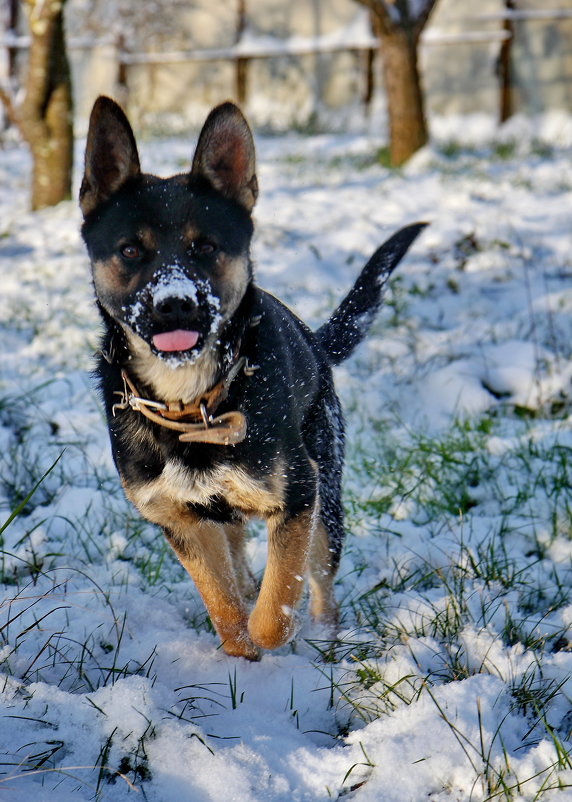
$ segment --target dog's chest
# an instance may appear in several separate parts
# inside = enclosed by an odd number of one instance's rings
[[[189,468],[180,460],[172,459],[167,461],[160,475],[147,483],[125,486],[126,494],[144,516],[162,525],[167,525],[167,521],[157,520],[158,516],[155,510],[196,506],[207,508],[216,500],[222,500],[230,507],[248,516],[267,517],[283,508],[284,500],[284,490],[281,472],[274,472],[263,478],[255,478],[242,468],[225,464],[206,471],[197,471]]]

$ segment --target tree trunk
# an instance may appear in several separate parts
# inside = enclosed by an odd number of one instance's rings
[[[409,157],[428,142],[428,130],[425,116],[423,95],[417,57],[417,43],[415,35],[410,29],[395,27],[389,32],[378,29],[376,33],[380,42],[380,55],[382,63],[389,121],[390,147],[390,163],[395,166],[403,164]]]
[[[73,158],[73,121],[71,79],[65,44],[63,10],[65,0],[53,0],[47,3],[40,0],[26,0],[26,7],[29,30],[31,40],[25,84],[24,99],[16,114],[20,130],[31,149],[33,160],[31,197],[31,206],[33,210],[53,205],[71,197],[71,189]]]
[[[18,30],[19,12],[20,8],[18,0],[9,0],[8,7],[6,15],[7,31],[12,34],[16,35]],[[13,79],[16,73],[17,61],[17,48],[13,47],[8,47],[7,51],[8,59],[8,79]]]
[[[514,34],[514,27],[512,19],[508,16],[503,22],[503,32],[507,35],[501,45],[497,66],[497,72],[499,77],[500,89],[499,116],[499,123],[503,124],[514,114],[513,90],[511,52]],[[507,12],[514,10],[515,6],[514,0],[505,0],[505,8]]]
[[[424,108],[424,98],[418,64],[418,47],[421,34],[438,0],[355,0],[369,10],[373,31],[378,41],[386,94],[390,141],[389,154],[390,165],[399,166],[428,141],[428,130]]]
[[[364,87],[362,94],[362,102],[366,111],[370,108],[373,97],[375,86],[373,65],[374,66],[375,49],[368,49],[363,56]]]
[[[247,87],[249,67],[249,59],[245,58],[237,58],[235,64],[235,94],[238,104],[242,106],[246,103],[247,95]],[[246,28],[247,21],[246,0],[238,0],[237,19],[235,41],[238,45]]]

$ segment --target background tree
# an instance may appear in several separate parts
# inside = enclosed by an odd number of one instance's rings
[[[31,150],[33,161],[32,174],[31,205],[33,210],[53,205],[71,196],[73,157],[73,117],[70,69],[65,45],[64,22],[64,0],[23,0],[30,39],[22,102],[16,106],[8,92],[0,89],[0,97],[12,122],[16,124]]]
[[[497,63],[497,73],[499,78],[500,86],[499,123],[501,124],[507,121],[514,113],[514,105],[513,84],[511,52],[514,39],[514,25],[510,13],[516,9],[516,4],[514,0],[504,0],[504,6],[507,15],[503,21],[503,30],[505,37],[502,42]]]
[[[390,142],[390,164],[401,165],[417,150],[428,142],[428,131],[424,107],[424,100],[418,63],[418,48],[420,36],[438,0],[355,0],[370,9],[373,28],[379,43],[379,54],[382,65],[387,102]]]

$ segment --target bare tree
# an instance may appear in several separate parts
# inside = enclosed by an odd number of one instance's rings
[[[497,73],[499,78],[500,88],[499,121],[501,124],[507,121],[512,115],[514,111],[513,76],[511,52],[514,39],[514,25],[511,16],[511,12],[515,10],[516,6],[515,0],[504,0],[504,4],[506,15],[503,21],[503,30],[505,37],[502,42],[497,63]]]
[[[390,163],[397,166],[403,163],[428,140],[428,131],[424,108],[424,100],[418,63],[418,48],[420,36],[438,0],[355,0],[370,9],[373,28],[379,43],[379,53],[382,64],[388,111],[390,140]]]
[[[31,149],[33,161],[31,197],[31,206],[33,210],[53,205],[71,196],[71,189],[73,158],[73,122],[71,81],[69,64],[66,53],[63,12],[65,0],[24,0],[30,42],[22,103],[16,105],[8,93],[0,88],[0,96],[9,117],[17,126]]]

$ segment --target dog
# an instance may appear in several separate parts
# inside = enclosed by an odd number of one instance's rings
[[[419,222],[402,229],[377,250],[329,321],[313,332],[277,299],[256,285],[249,251],[253,230],[252,211],[258,195],[253,136],[239,108],[228,101],[212,110],[200,134],[190,171],[164,179],[142,172],[135,137],[123,110],[111,99],[100,96],[93,107],[88,132],[80,204],[84,219],[82,233],[91,262],[93,283],[104,330],[96,372],[107,416],[113,456],[126,495],[145,518],[161,527],[166,538],[197,587],[226,654],[258,660],[261,649],[274,649],[291,640],[297,628],[299,606],[307,575],[310,592],[311,618],[333,631],[339,618],[333,586],[344,538],[341,483],[344,454],[344,420],[332,378],[332,367],[346,359],[364,337],[381,304],[387,279],[425,224]],[[268,531],[268,560],[259,589],[245,559],[245,522],[253,516],[265,520]]]

